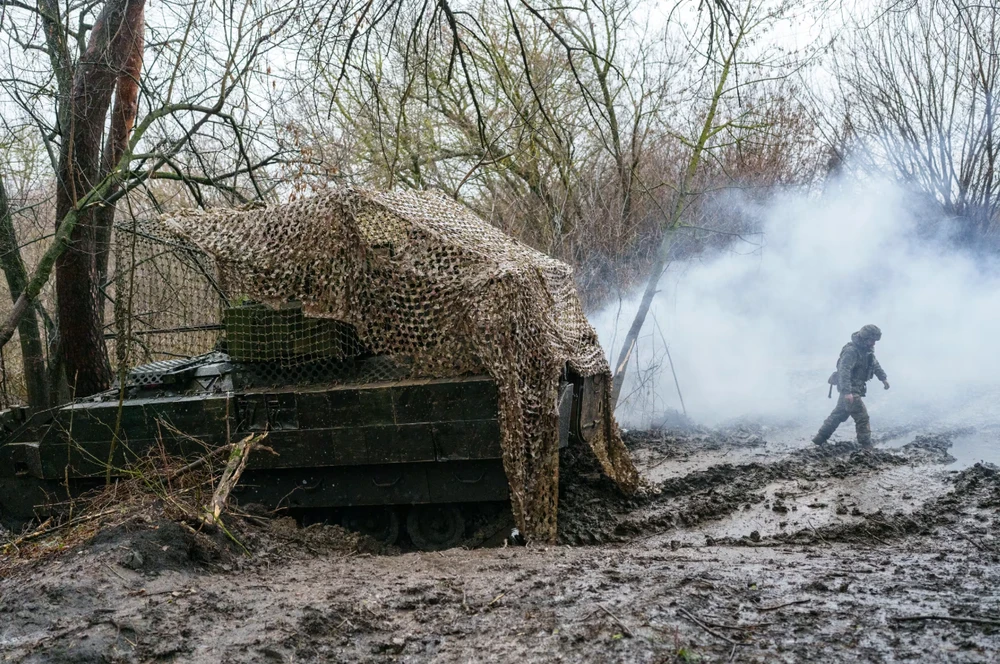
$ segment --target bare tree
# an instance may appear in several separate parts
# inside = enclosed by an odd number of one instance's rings
[[[110,376],[104,329],[105,295],[114,281],[107,276],[112,227],[119,201],[128,200],[130,208],[161,209],[163,188],[149,186],[154,181],[180,182],[196,204],[206,204],[204,190],[212,190],[229,202],[265,197],[273,189],[258,177],[285,154],[279,127],[268,119],[277,103],[262,111],[249,103],[254,94],[266,99],[271,95],[260,60],[287,36],[284,30],[297,5],[272,8],[210,0],[191,0],[157,15],[166,23],[148,28],[144,22],[144,0],[109,0],[66,7],[44,0],[36,5],[4,1],[4,44],[23,48],[23,56],[12,49],[1,84],[4,95],[0,102],[18,112],[3,116],[4,125],[35,126],[46,146],[56,184],[56,231],[52,242],[27,280],[0,335],[0,342],[6,343],[54,270],[59,346],[49,359],[51,367],[62,368],[63,383],[82,396],[108,387]],[[147,31],[155,38],[145,44]],[[43,52],[47,62],[34,56]]]
[[[66,249],[56,258],[57,319],[60,332],[58,355],[73,392],[85,396],[107,389],[112,376],[103,333],[102,299],[99,291],[101,274],[107,260],[107,243],[114,207],[113,203],[79,208],[80,199],[106,178],[110,179],[104,196],[111,196],[117,188],[115,169],[123,153],[135,116],[144,31],[144,0],[108,0],[96,19],[87,47],[76,66],[68,101],[69,107],[57,174],[56,219],[60,225],[72,209],[78,212]],[[102,141],[112,96],[118,93],[110,131],[102,156]]]
[[[1000,180],[998,176],[1000,137],[996,108],[1000,86],[1000,14],[994,4],[967,3],[963,0],[918,0],[901,7],[893,3],[880,7],[874,21],[858,28],[837,61],[836,70],[846,104],[834,122],[848,118],[855,137],[854,153],[868,172],[883,172],[888,168],[895,178],[936,201],[945,214],[959,221],[965,241],[971,242],[996,230],[1000,208]]]
[[[574,241],[590,244],[595,229],[615,246],[643,213],[636,211],[633,175],[662,120],[672,63],[661,42],[634,21],[638,3],[612,0],[564,4],[541,2],[476,3],[449,13],[438,4],[433,12],[396,3],[394,19],[337,41],[322,31],[322,41],[309,44],[307,62],[323,82],[303,114],[303,121],[323,151],[339,155],[362,154],[364,158],[338,170],[337,176],[366,178],[384,185],[442,189],[543,250],[572,259]],[[359,44],[345,57],[350,38]]]
[[[44,347],[37,317],[34,310],[29,310],[19,321],[18,328],[28,405],[33,408],[43,408],[49,404],[48,386]],[[0,265],[4,272],[12,300],[16,302],[27,285],[28,274],[19,249],[17,236],[14,225],[11,202],[4,181],[4,172],[0,169]]]
[[[683,140],[688,149],[685,165],[675,185],[673,200],[662,208],[662,234],[636,314],[623,340],[613,372],[612,403],[617,403],[625,377],[627,368],[661,278],[669,263],[676,233],[684,224],[684,214],[702,193],[697,188],[697,177],[704,161],[719,160],[719,152],[747,140],[752,135],[769,133],[770,123],[759,107],[745,106],[741,97],[760,85],[788,77],[802,62],[779,53],[755,51],[750,43],[754,34],[769,27],[788,10],[786,5],[769,6],[758,0],[746,0],[739,8],[727,39],[716,40],[710,28],[701,36],[708,49],[707,81],[710,85],[705,108],[693,138]]]

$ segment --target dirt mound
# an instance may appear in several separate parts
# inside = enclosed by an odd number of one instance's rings
[[[108,551],[115,552],[116,561],[125,568],[148,573],[155,573],[167,570],[188,570],[231,562],[239,552],[234,542],[228,539],[219,531],[212,532],[198,531],[184,524],[161,518],[144,517],[135,519],[100,530],[87,545],[97,553]]]
[[[10,576],[22,567],[42,567],[70,552],[88,553],[129,570],[151,577],[167,571],[194,573],[242,568],[248,565],[268,565],[296,558],[336,554],[376,554],[399,553],[367,536],[348,531],[340,526],[320,523],[304,527],[291,517],[274,518],[237,514],[226,515],[224,528],[194,525],[167,511],[148,508],[141,513],[123,521],[96,523],[84,532],[70,527],[59,529],[31,541],[30,546],[14,547],[4,559],[0,577]]]
[[[994,464],[984,463],[978,463],[955,476],[955,490],[950,494],[942,499],[942,504],[950,506],[962,505],[972,503],[978,508],[983,509],[996,508],[1000,507],[1000,468]]]
[[[938,434],[917,435],[912,442],[905,445],[900,450],[908,459],[912,463],[924,463],[947,464],[956,460],[950,453],[953,438],[958,433],[936,433]]]
[[[602,474],[593,456],[571,446],[562,450],[560,457],[560,482],[558,536],[559,543],[573,545],[594,544],[620,540],[614,533],[615,524],[626,514],[649,502],[651,494],[648,487],[642,486],[637,493],[630,496],[625,494]]]

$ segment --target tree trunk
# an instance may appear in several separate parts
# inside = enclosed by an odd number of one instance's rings
[[[693,144],[687,167],[682,175],[675,203],[671,212],[664,220],[664,233],[637,312],[626,336],[616,364],[612,369],[614,373],[611,396],[611,408],[615,407],[619,398],[629,360],[636,344],[647,314],[657,290],[659,281],[667,267],[675,232],[680,224],[688,198],[692,195],[689,190],[709,141],[719,130],[714,124],[720,101],[726,90],[726,83],[734,60],[744,34],[741,29],[734,41],[722,66],[717,84],[697,142]]]
[[[48,404],[48,385],[45,360],[44,348],[35,312],[32,308],[22,316],[18,324],[18,328],[28,405],[34,409],[45,408]],[[4,174],[0,173],[0,264],[5,274],[12,300],[15,304],[28,283],[28,275],[20,253],[3,179]]]
[[[137,115],[137,105],[142,62],[144,37],[142,27],[142,7],[140,3],[137,28],[126,32],[125,41],[121,47],[126,50],[122,71],[118,76],[109,132],[102,157],[102,175],[107,175],[115,168],[125,152]],[[95,213],[97,250],[96,257],[99,283],[104,284],[106,280],[112,233],[116,209],[115,205],[104,205]],[[111,183],[106,197],[113,197],[120,189],[120,180],[115,178]]]
[[[69,124],[64,130],[57,185],[56,219],[63,220],[79,200],[102,180],[102,141],[108,110],[116,84],[120,77],[131,76],[136,56],[141,63],[144,0],[108,0],[96,21],[86,50],[76,67],[70,99]],[[59,330],[59,351],[64,376],[74,396],[86,396],[109,388],[111,373],[103,335],[103,298],[99,290],[100,282],[98,205],[79,210],[77,223],[69,238],[69,246],[56,260],[57,317]],[[137,44],[140,50],[137,57],[133,51]],[[113,133],[108,141],[116,141]]]

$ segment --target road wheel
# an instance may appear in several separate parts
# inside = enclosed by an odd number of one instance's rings
[[[413,544],[421,550],[430,551],[436,551],[451,548],[459,544],[464,537],[465,525],[461,512],[455,505],[419,505],[411,508],[407,517],[407,531]]]

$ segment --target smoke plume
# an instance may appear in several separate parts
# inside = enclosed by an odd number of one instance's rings
[[[671,264],[662,280],[622,391],[618,417],[627,426],[644,427],[656,424],[671,409],[682,410],[663,348],[668,345],[689,417],[698,422],[716,425],[739,417],[817,427],[835,403],[827,398],[827,378],[834,369],[840,349],[863,324],[874,323],[884,331],[875,353],[888,375],[891,388],[887,393],[877,381],[870,382],[868,404],[874,427],[932,422],[957,426],[968,420],[1000,419],[994,414],[1000,389],[1000,275],[996,262],[951,243],[948,220],[930,218],[903,190],[887,183],[847,186],[821,196],[785,195],[760,208],[730,198],[724,202],[759,218],[761,233],[752,244],[737,239],[724,250]],[[638,305],[639,292],[591,317],[609,356],[614,359]],[[838,433],[852,435],[850,422]]]

